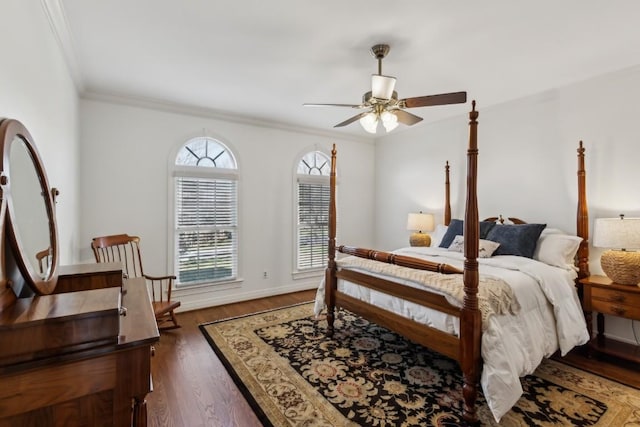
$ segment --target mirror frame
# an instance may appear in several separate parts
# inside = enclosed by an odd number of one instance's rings
[[[47,178],[43,164],[32,138],[25,126],[19,121],[12,119],[0,119],[0,142],[1,146],[0,167],[0,183],[2,203],[6,203],[5,228],[9,244],[6,249],[12,251],[17,265],[27,284],[38,295],[52,294],[57,283],[58,273],[58,238],[53,197]],[[12,146],[17,137],[22,140],[34,164],[35,171],[38,176],[47,213],[49,229],[49,239],[52,252],[48,274],[44,277],[36,271],[34,267],[23,250],[19,228],[16,222],[11,195],[11,173],[9,160]]]

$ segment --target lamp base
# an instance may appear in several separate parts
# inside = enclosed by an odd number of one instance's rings
[[[640,282],[640,252],[613,250],[607,250],[602,255],[600,261],[602,269],[606,275],[615,283],[626,285],[638,285]]]
[[[431,242],[431,238],[429,234],[423,233],[412,233],[410,237],[410,245],[413,246],[430,246]]]

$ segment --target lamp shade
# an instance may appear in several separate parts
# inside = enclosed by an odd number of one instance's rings
[[[636,285],[640,282],[640,252],[627,251],[626,249],[636,249],[640,248],[640,218],[625,218],[622,214],[619,218],[602,218],[596,219],[594,233],[594,239],[593,243],[595,247],[601,247],[610,249],[602,254],[600,261],[602,269],[607,276],[614,282],[619,284]]]
[[[640,218],[623,218],[599,218],[595,221],[593,245],[596,247],[615,249],[640,249]]]
[[[387,132],[389,132],[395,129],[398,125],[398,119],[396,115],[391,112],[387,111],[383,111],[380,116],[384,127]]]
[[[376,111],[372,111],[366,114],[359,119],[359,122],[365,131],[373,134],[377,133],[379,123],[381,122],[386,132],[390,132],[396,128],[399,124],[397,115],[392,112],[380,109]]]
[[[366,132],[375,134],[377,129],[378,123],[378,116],[373,112],[371,112],[359,119],[359,122]]]
[[[433,214],[418,212],[420,213],[409,213],[407,220],[407,230],[416,231],[410,235],[410,246],[430,246],[431,242],[431,238],[429,234],[422,232],[431,231],[434,229],[434,218]]]
[[[388,76],[378,75],[372,75],[372,96],[375,98],[387,100],[391,99],[394,89],[396,81],[396,78]]]
[[[425,213],[419,212],[421,213],[409,213],[407,221],[407,230],[418,231],[422,232],[425,231],[432,231],[434,228],[434,214]]]

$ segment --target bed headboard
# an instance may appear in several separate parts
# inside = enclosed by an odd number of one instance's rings
[[[578,279],[590,276],[589,263],[589,220],[586,193],[585,149],[582,141],[580,141],[577,151],[578,163],[577,169],[578,185],[577,217],[576,218],[576,235],[583,239],[578,250],[576,258],[576,263],[578,270]],[[451,221],[450,188],[450,166],[448,161],[446,161],[445,168],[445,195],[444,218],[444,225],[449,225]],[[526,222],[514,217],[508,217],[509,221],[515,224]],[[485,221],[495,221],[504,222],[503,218],[500,216],[485,219]]]

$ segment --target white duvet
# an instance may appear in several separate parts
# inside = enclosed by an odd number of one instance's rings
[[[495,315],[489,318],[482,340],[483,367],[481,377],[481,386],[489,407],[497,422],[513,406],[522,394],[520,377],[533,373],[542,360],[559,350],[563,356],[575,346],[588,342],[588,334],[583,314],[574,284],[577,272],[551,266],[532,259],[514,256],[495,256],[491,258],[479,258],[479,274],[502,278],[511,286],[521,307],[517,315]],[[459,335],[459,318],[344,281],[339,280],[338,287],[340,291],[376,306],[455,335]],[[396,253],[445,263],[463,269],[464,255],[441,248],[421,247],[399,249]],[[324,281],[318,289],[315,306],[316,316],[324,306]],[[385,277],[409,286],[422,287],[408,281]],[[450,301],[453,305],[462,306],[458,301]]]

